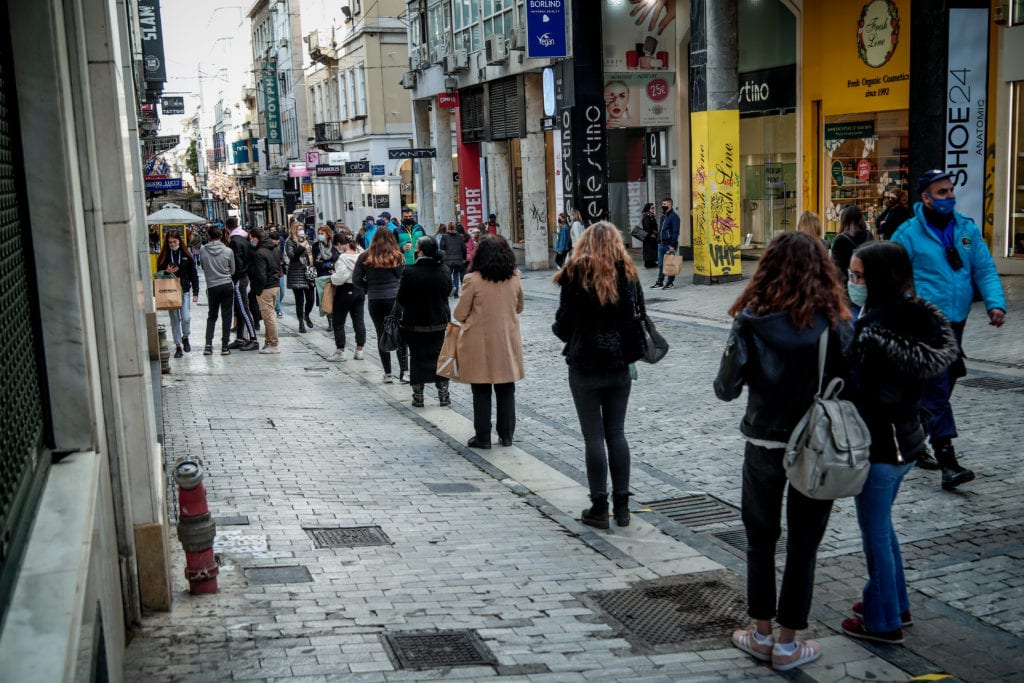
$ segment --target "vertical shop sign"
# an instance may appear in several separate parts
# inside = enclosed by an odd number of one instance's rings
[[[165,65],[159,0],[139,0],[138,7],[140,28],[143,56],[143,64],[146,82],[166,83],[166,69]]]
[[[566,5],[568,0],[527,0],[526,13],[526,46],[528,58],[563,58],[568,56],[567,23]]]
[[[278,93],[277,64],[276,58],[262,62],[261,75],[264,94],[264,110],[267,133],[266,140],[268,144],[280,145],[282,141]]]
[[[714,278],[739,275],[741,234],[740,217],[739,132],[739,110],[691,112],[691,124],[693,151],[692,158],[694,278]]]
[[[480,143],[474,143],[464,142],[462,131],[462,118],[460,110],[457,105],[452,111],[456,124],[456,149],[458,157],[458,181],[459,213],[460,221],[467,228],[475,227],[483,223],[483,195],[480,166],[481,164]],[[435,182],[445,182],[440,178],[435,178]]]
[[[957,199],[958,211],[980,223],[984,217],[984,197],[986,150],[988,39],[988,8],[950,8],[949,15],[946,134],[945,138],[946,170],[951,173]]]
[[[575,170],[573,150],[574,134],[572,126],[572,107],[563,110],[559,116],[561,144],[562,190],[562,210],[571,221],[572,217],[572,210],[577,206],[574,199],[575,193]]]

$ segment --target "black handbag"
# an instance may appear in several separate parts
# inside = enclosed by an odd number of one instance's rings
[[[643,303],[643,295],[638,283],[634,283],[634,318],[639,326],[643,341],[644,348],[643,355],[640,360],[653,364],[664,358],[669,349],[669,345],[662,335],[657,331],[653,323],[646,314],[645,307]]]
[[[631,231],[631,236],[636,239],[642,241],[646,238],[646,233],[644,229],[639,225],[634,225]]]
[[[386,315],[383,322],[383,326],[379,341],[379,347],[382,352],[390,352],[397,351],[404,346],[400,327],[401,313],[399,308],[395,306],[390,313]]]

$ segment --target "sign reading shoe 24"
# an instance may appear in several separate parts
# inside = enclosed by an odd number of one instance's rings
[[[559,58],[568,56],[567,31],[567,0],[527,0],[526,4],[527,22],[526,30],[527,58]]]

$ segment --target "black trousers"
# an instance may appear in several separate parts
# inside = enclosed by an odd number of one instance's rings
[[[378,338],[378,352],[384,372],[388,375],[392,373],[391,357],[389,352],[385,352],[380,349],[379,342],[382,335],[384,319],[393,309],[395,301],[392,297],[388,299],[367,299],[368,310]],[[404,374],[408,368],[407,350],[404,346],[396,351],[400,372]]]
[[[810,499],[788,485],[783,465],[784,448],[770,449],[747,443],[745,449],[742,490],[742,517],[748,539],[747,567],[748,614],[751,618],[765,620],[775,618],[780,626],[796,630],[805,629],[812,599],[817,550],[827,526],[833,502]],[[781,589],[776,600],[775,561],[775,548],[781,532],[781,514],[784,494],[786,496],[787,532],[786,557]]]
[[[206,327],[205,345],[212,346],[216,324],[219,316],[222,322],[222,347],[226,347],[230,342],[232,310],[232,304],[234,297],[234,287],[232,283],[221,284],[207,289],[208,304],[209,308]]]
[[[569,368],[569,386],[574,401],[584,440],[587,477],[591,496],[607,495],[607,482],[610,469],[613,494],[627,494],[629,489],[631,456],[624,429],[627,407],[631,389],[631,380],[628,368],[603,372],[583,372]]]
[[[255,340],[256,336],[249,296],[249,276],[243,276],[234,283],[234,299],[235,333],[237,339]]]
[[[315,299],[315,289],[311,288],[297,288],[292,290],[295,301],[296,316],[301,323],[309,316],[313,308]]]
[[[474,384],[470,385],[472,390],[475,437],[484,442],[491,443],[491,430],[492,388],[497,400],[497,412],[496,429],[499,439],[509,441],[513,438],[516,420],[515,409],[515,383],[489,384]]]
[[[347,317],[351,316],[352,324],[355,334],[356,347],[362,348],[366,342],[366,328],[364,320],[364,310],[365,294],[363,290],[350,283],[334,288],[333,311],[333,332],[337,349],[344,349],[346,345],[345,322]]]

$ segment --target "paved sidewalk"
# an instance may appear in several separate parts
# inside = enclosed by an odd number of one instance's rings
[[[824,644],[824,658],[794,674],[780,675],[730,647],[724,623],[707,638],[682,645],[652,645],[608,614],[595,591],[619,590],[662,577],[696,577],[742,594],[742,553],[714,535],[735,530],[734,520],[689,527],[645,506],[648,502],[700,494],[727,511],[738,502],[739,404],[714,402],[709,386],[729,322],[724,311],[746,283],[698,288],[681,275],[674,291],[649,290],[650,309],[674,349],[656,368],[642,368],[629,409],[637,511],[629,528],[598,532],[574,521],[587,502],[579,433],[550,324],[557,292],[546,272],[524,275],[528,298],[523,320],[528,376],[517,388],[519,423],[514,447],[473,452],[462,445],[472,433],[469,388],[453,386],[454,409],[440,409],[428,390],[427,409],[411,409],[407,385],[383,385],[374,352],[361,362],[327,363],[334,343],[319,324],[311,334],[296,335],[293,315],[285,313],[281,356],[236,352],[227,357],[187,354],[162,381],[167,463],[188,452],[205,459],[211,510],[219,519],[217,549],[222,565],[219,595],[191,598],[180,571],[184,558],[176,547],[174,606],[170,613],[149,615],[129,647],[125,676],[128,680],[488,680],[538,681],[899,680],[944,669],[964,680],[1012,680],[1024,668],[1020,473],[1011,434],[1021,427],[1020,393],[976,388],[958,389],[958,410],[968,446],[988,455],[976,487],[959,494],[940,494],[932,475],[915,472],[897,504],[917,622],[905,646],[867,647],[835,633],[838,620],[859,592],[864,570],[851,506],[838,505],[823,551],[811,634]],[[470,628],[495,658],[490,666],[402,669],[385,636]],[[974,376],[1014,378],[1023,355],[1012,302],[1008,325],[999,331],[977,330],[977,347],[987,349]],[[384,545],[317,549],[305,528],[378,525],[390,542]],[[262,567],[297,567],[298,583],[258,583]],[[206,308],[193,307],[197,331]],[[977,428],[995,422],[998,433]]]

